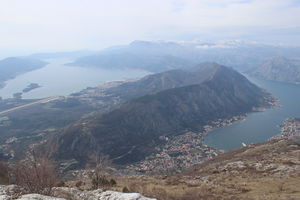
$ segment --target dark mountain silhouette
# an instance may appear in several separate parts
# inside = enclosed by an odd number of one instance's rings
[[[108,155],[117,163],[122,164],[135,162],[141,160],[151,153],[155,152],[155,147],[162,143],[159,136],[174,136],[188,131],[201,132],[204,126],[218,119],[228,118],[238,115],[253,111],[253,107],[268,106],[268,94],[250,82],[242,75],[230,68],[212,63],[207,63],[196,67],[188,71],[175,70],[146,77],[142,80],[125,85],[121,85],[120,88],[115,90],[121,92],[123,87],[125,93],[119,93],[125,96],[126,91],[130,94],[127,98],[141,95],[140,97],[130,100],[114,110],[105,114],[93,116],[80,121],[68,127],[60,134],[51,139],[47,144],[55,147],[52,155],[61,160],[74,158],[83,164],[90,154],[97,151]]]

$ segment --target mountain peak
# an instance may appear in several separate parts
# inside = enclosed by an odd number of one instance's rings
[[[123,103],[107,113],[96,115],[74,124],[63,131],[63,133],[56,136],[50,144],[59,146],[56,154],[59,159],[75,159],[83,164],[88,154],[94,151],[98,151],[104,154],[108,154],[117,164],[124,164],[139,161],[156,151],[156,147],[165,144],[159,138],[162,136],[172,137],[188,130],[199,133],[204,130],[203,126],[209,124],[215,120],[229,118],[238,115],[244,114],[252,111],[253,107],[266,106],[268,103],[266,99],[267,94],[262,90],[251,83],[243,76],[230,68],[214,63],[202,63],[192,70],[173,70],[156,74],[150,75],[140,80],[122,84],[106,92],[106,96],[113,96]]]

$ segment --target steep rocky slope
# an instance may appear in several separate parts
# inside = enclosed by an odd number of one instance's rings
[[[265,79],[270,80],[287,82],[300,83],[300,60],[295,60],[289,59],[282,57],[272,57],[264,62],[262,65],[250,71],[250,75],[259,77]]]
[[[167,88],[171,88],[137,98],[129,101],[113,111],[103,114],[90,117],[80,121],[68,127],[60,134],[54,137],[48,143],[54,150],[52,155],[61,160],[68,159],[75,159],[83,164],[91,153],[98,152],[109,155],[114,162],[120,164],[132,163],[141,160],[146,156],[156,151],[156,147],[163,143],[159,138],[162,136],[174,136],[188,131],[199,132],[203,131],[203,126],[209,124],[215,120],[227,118],[253,111],[256,107],[265,106],[269,106],[270,95],[251,83],[243,76],[237,72],[229,68],[216,64],[206,65],[192,71],[196,75],[192,76],[191,73],[179,73],[174,80],[179,81],[180,84],[169,84]],[[136,87],[142,82],[137,82]],[[161,84],[159,88],[163,88]]]
[[[193,71],[174,70],[151,75],[145,77],[140,80],[132,82],[116,82],[105,84],[95,88],[88,88],[82,91],[67,97],[63,97],[57,100],[43,104],[39,104],[31,107],[3,115],[0,118],[0,159],[2,154],[7,158],[20,157],[25,152],[24,149],[28,147],[33,143],[37,143],[43,140],[48,136],[62,128],[75,122],[81,118],[93,112],[99,112],[103,113],[109,111],[127,101],[148,94],[152,94],[163,90],[186,85],[200,83],[211,77],[199,65],[197,68],[198,73],[193,73]],[[0,101],[0,110],[4,110],[31,102],[33,102],[28,100],[16,100],[13,99]]]
[[[81,191],[77,189],[73,188],[63,187],[57,187],[52,189],[52,196],[48,196],[37,194],[29,194],[22,188],[16,185],[0,186],[0,200],[8,200],[12,199],[23,200],[154,200],[156,199],[144,197],[140,194],[136,193],[124,193],[113,191],[105,191],[101,189],[94,190],[90,191]]]

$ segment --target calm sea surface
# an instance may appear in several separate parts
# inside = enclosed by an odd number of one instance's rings
[[[149,74],[149,72],[138,70],[129,69],[127,70],[111,70],[92,68],[87,68],[66,66],[63,64],[71,61],[69,60],[51,60],[53,61],[48,61],[50,64],[40,69],[26,73],[22,75],[18,76],[14,79],[7,81],[6,86],[0,90],[0,97],[6,98],[10,98],[14,93],[21,92],[25,87],[31,83],[37,83],[42,86],[27,93],[22,94],[24,99],[33,98],[42,98],[46,97],[53,96],[67,95],[72,93],[77,92],[88,87],[94,87],[106,82],[120,80],[125,80],[129,79],[138,78]]]
[[[236,148],[241,147],[242,142],[247,144],[252,143],[262,142],[275,135],[280,133],[280,129],[275,126],[281,125],[286,118],[293,117],[300,117],[300,85],[255,79],[253,78],[248,78],[253,82],[259,86],[266,89],[279,99],[280,103],[282,107],[273,109],[269,109],[264,112],[252,113],[243,121],[235,123],[229,126],[223,127],[215,130],[209,133],[207,137],[205,137],[204,141],[206,144],[220,149],[229,150]]]

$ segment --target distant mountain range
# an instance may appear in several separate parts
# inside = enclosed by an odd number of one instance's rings
[[[157,72],[166,70],[193,66],[195,64],[189,60],[169,55],[155,55],[124,53],[118,53],[114,54],[110,54],[102,55],[103,54],[87,56],[78,59],[73,63],[67,65],[77,65],[83,67],[96,67],[114,69],[128,69],[132,68],[137,69],[141,69],[153,72]]]
[[[38,69],[46,65],[47,63],[37,59],[30,58],[12,57],[11,57],[1,60],[0,60],[0,88],[2,84],[3,85],[4,82],[15,77],[16,76],[26,72]]]
[[[228,40],[212,42],[198,41],[142,41],[136,40],[127,45],[114,46],[101,50],[83,50],[66,52],[38,53],[30,55],[28,58],[37,59],[61,59],[61,58],[73,60],[68,65],[87,67],[96,67],[110,69],[124,69],[131,68],[144,70],[157,73],[173,69],[185,68],[187,69],[192,67],[199,63],[206,62],[216,62],[223,65],[232,67],[241,72],[246,72],[261,65],[267,59],[274,57],[285,57],[288,59],[299,59],[299,55],[300,47],[293,47],[270,45],[254,42],[238,40]]]
[[[211,42],[191,41],[183,41],[179,42],[161,41],[154,42],[144,41],[135,41],[127,45],[108,48],[77,59],[68,65],[73,65],[87,67],[97,67],[113,69],[128,68],[134,68],[141,69],[153,72],[160,72],[172,69],[183,68],[189,68],[201,62],[216,62],[227,66],[231,66],[238,70],[243,72],[258,66],[261,63],[267,58],[275,56],[285,56],[291,58],[299,57],[298,53],[300,48],[294,47],[286,47],[267,45],[251,42],[234,40],[230,41]]]
[[[75,59],[81,57],[90,55],[98,53],[96,52],[98,51],[84,50],[77,50],[79,51],[62,52],[54,52],[46,53],[48,52],[42,53],[38,53],[32,54],[29,56],[27,56],[31,58],[42,59],[55,59],[64,58]]]
[[[94,152],[99,152],[109,155],[114,162],[120,164],[130,163],[142,160],[146,156],[156,151],[155,147],[161,144],[160,136],[174,136],[188,131],[199,132],[203,131],[203,126],[209,124],[215,120],[228,118],[253,111],[257,107],[269,106],[270,95],[250,82],[243,76],[234,70],[224,66],[213,63],[205,63],[189,70],[174,70],[148,76],[136,82],[122,84],[109,90],[117,95],[126,102],[109,112],[104,114],[96,114],[79,121],[68,127],[61,133],[53,137],[48,143],[48,147],[53,149],[52,155],[61,160],[75,159],[82,164],[85,163],[88,156]]]
[[[251,70],[249,72],[250,75],[258,77],[269,80],[288,82],[296,83],[300,83],[300,59],[288,59],[284,57],[273,57],[271,58],[266,60],[263,64],[258,67]]]

